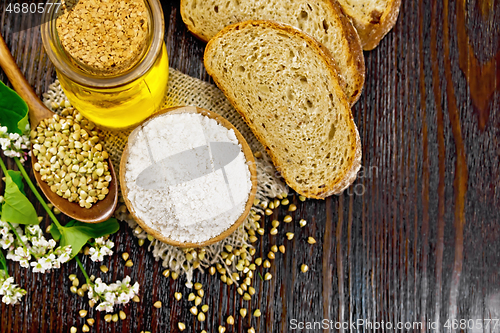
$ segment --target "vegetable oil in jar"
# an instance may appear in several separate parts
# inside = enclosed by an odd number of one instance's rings
[[[150,68],[148,72],[141,77],[129,83],[120,86],[103,89],[81,85],[69,79],[62,74],[58,72],[58,75],[61,86],[72,105],[86,117],[95,123],[109,129],[115,129],[126,128],[137,124],[161,108],[167,85],[169,70],[168,58],[165,45],[163,45],[161,53],[154,65]]]
[[[163,39],[164,31],[163,14],[158,0],[132,0],[125,2],[113,2],[101,0],[79,0],[73,8],[63,2],[63,13],[57,12],[56,7],[44,14],[42,29],[42,38],[49,57],[55,66],[61,86],[72,105],[84,116],[98,125],[111,129],[120,129],[130,127],[137,124],[158,110],[161,106],[166,90],[168,78],[168,57]]]

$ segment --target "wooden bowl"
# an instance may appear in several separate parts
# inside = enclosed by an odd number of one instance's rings
[[[146,232],[164,243],[178,247],[185,248],[194,248],[207,246],[220,241],[232,234],[243,222],[247,217],[253,204],[257,188],[257,179],[255,162],[253,154],[245,139],[241,134],[231,123],[221,116],[213,112],[198,107],[190,106],[184,106],[180,107],[175,107],[162,110],[147,118],[144,122],[146,122],[153,118],[166,113],[174,114],[189,113],[198,113],[215,120],[221,125],[227,128],[233,130],[241,146],[247,162],[251,176],[252,187],[243,214],[226,230],[217,236],[203,242],[198,243],[184,242],[173,240],[165,236],[155,229],[151,227],[138,217],[134,208],[128,197],[128,190],[125,178],[126,166],[128,158],[128,142],[123,152],[120,163],[120,182],[122,194],[126,205],[129,211],[137,222]]]

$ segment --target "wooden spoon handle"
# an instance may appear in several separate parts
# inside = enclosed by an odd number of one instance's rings
[[[0,34],[0,65],[6,74],[9,80],[14,88],[27,104],[29,108],[29,116],[31,124],[34,127],[43,119],[51,117],[53,114],[41,101],[36,94],[19,69],[6,44],[2,36]]]

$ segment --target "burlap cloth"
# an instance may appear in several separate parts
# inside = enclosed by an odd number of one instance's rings
[[[224,95],[216,86],[184,74],[174,69],[170,68],[168,87],[162,108],[187,105],[197,106],[217,113],[232,123],[243,135],[254,153],[258,151],[262,152],[262,158],[256,159],[258,186],[256,198],[262,201],[268,201],[268,198],[273,198],[282,193],[287,193],[287,187],[280,179],[268,156],[263,148],[241,117],[234,109]],[[179,274],[185,273],[189,284],[191,282],[193,272],[192,263],[186,259],[185,252],[180,249],[161,242],[148,236],[145,232],[141,230],[126,209],[125,204],[120,204],[115,214],[118,219],[126,222],[134,231],[134,235],[142,239],[147,238],[151,240],[149,249],[157,260],[162,260],[162,265]],[[247,243],[248,235],[244,228],[255,228],[252,220],[248,218],[241,227],[225,240],[205,248],[206,252],[205,258],[200,261],[199,270],[218,262],[225,266],[224,260],[220,256],[224,246],[228,243],[234,247],[240,247],[245,244],[251,246]],[[105,131],[105,141],[104,145],[109,154],[116,171],[118,172],[121,156],[132,128],[124,131],[115,132]],[[43,95],[45,104],[54,110],[54,103],[63,105],[66,98],[57,80],[50,87],[49,91]],[[234,267],[225,267],[230,271],[234,271]],[[259,211],[259,208],[254,206],[254,210]]]

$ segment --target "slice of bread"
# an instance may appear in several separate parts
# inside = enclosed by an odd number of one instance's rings
[[[250,1],[230,0],[225,1],[217,0],[181,0],[181,13],[183,21],[191,32],[204,41],[208,41],[226,26],[238,22],[249,20],[271,20],[292,25],[311,35],[319,42],[324,44],[329,50],[337,67],[338,71],[344,82],[343,88],[352,106],[357,101],[364,85],[365,71],[364,59],[358,35],[348,18],[344,16],[337,2],[329,0],[254,0]]]
[[[364,50],[371,50],[375,48],[386,34],[390,31],[397,21],[401,0],[330,0],[339,2],[345,14],[350,17],[359,34],[361,41]]]
[[[326,48],[308,35],[291,26],[269,21],[247,21],[228,26],[211,39],[205,50],[204,63],[207,71],[249,125],[256,136],[266,148],[274,164],[290,187],[306,197],[321,198],[341,192],[353,182],[360,167],[361,147],[358,131],[352,117],[350,106],[340,85],[336,70]]]

